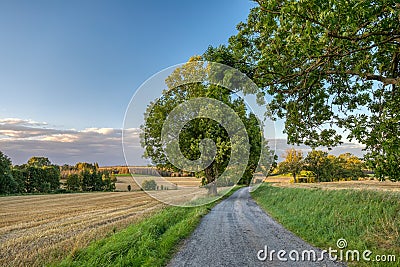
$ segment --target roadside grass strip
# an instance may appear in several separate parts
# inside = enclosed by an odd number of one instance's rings
[[[344,238],[348,245],[343,249],[343,253],[349,250],[357,250],[361,253],[366,250],[371,250],[370,260],[350,261],[349,266],[399,266],[400,260],[400,192],[387,192],[368,190],[333,190],[275,187],[268,184],[264,184],[251,194],[252,196],[263,209],[285,227],[306,241],[319,248],[328,250],[330,248],[336,249],[340,252],[337,246],[337,241]],[[388,258],[394,254],[396,262],[388,262]],[[378,259],[374,256],[383,256]]]

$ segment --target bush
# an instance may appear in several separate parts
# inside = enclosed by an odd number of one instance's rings
[[[142,184],[142,189],[147,191],[150,190],[156,190],[157,186],[156,182],[153,180],[144,180]]]

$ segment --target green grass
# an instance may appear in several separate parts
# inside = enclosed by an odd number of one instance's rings
[[[257,203],[273,217],[288,229],[315,246],[325,249],[331,248],[336,249],[336,241],[341,238],[346,239],[348,245],[346,249],[363,251],[367,249],[373,252],[371,259],[377,255],[396,255],[397,263],[357,262],[353,262],[352,265],[361,266],[399,266],[400,258],[400,193],[395,193],[366,190],[330,190],[295,188],[280,188],[265,184],[251,194]]]
[[[85,248],[74,252],[60,263],[52,266],[154,266],[163,266],[168,263],[174,253],[177,249],[181,241],[187,237],[195,230],[201,219],[216,203],[216,202],[202,206],[186,208],[180,207],[167,207],[154,215],[128,227],[127,228],[99,241],[94,242]],[[236,188],[223,197],[225,198],[230,195],[240,187]]]
[[[119,177],[133,177],[131,176],[138,177],[150,177],[155,175],[151,175],[137,174],[114,174],[114,176]],[[159,176],[154,176],[157,177]]]
[[[114,174],[115,177],[129,177],[133,176],[138,177],[146,177],[151,176],[160,177],[158,176],[153,175],[137,174],[134,173],[132,174],[127,173],[129,174]]]
[[[132,175],[130,174],[114,174],[115,177],[129,177]]]

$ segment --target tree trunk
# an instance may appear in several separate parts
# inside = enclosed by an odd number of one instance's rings
[[[208,195],[212,196],[216,196],[217,194],[217,189],[216,182],[214,181],[208,184]]]
[[[214,165],[213,163],[205,169],[205,174],[207,182],[208,194],[208,195],[212,196],[216,196],[217,194],[217,187],[215,179],[215,175],[213,165]]]
[[[294,183],[298,182],[296,180],[296,173],[293,173]]]

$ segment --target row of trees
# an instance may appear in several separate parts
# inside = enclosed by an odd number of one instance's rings
[[[276,171],[281,174],[290,173],[294,176],[294,182],[298,182],[297,176],[303,171],[310,171],[314,177],[316,182],[324,182],[333,181],[341,179],[357,179],[365,176],[363,170],[365,167],[365,163],[355,156],[349,153],[342,154],[338,156],[331,155],[326,152],[318,150],[313,150],[308,153],[306,157],[303,157],[303,154],[300,150],[290,149],[286,151],[284,156],[285,160],[279,163]]]
[[[104,171],[108,171],[113,174],[125,174],[129,175],[130,173],[130,168],[126,166],[113,166],[111,167],[100,167],[99,170]]]
[[[111,174],[111,172],[107,170],[100,170],[97,163],[93,164],[79,162],[75,166],[71,166],[63,165],[62,177],[66,180],[65,184],[67,189],[73,191],[115,191],[115,183],[117,180],[115,176]]]
[[[0,151],[0,194],[19,193],[25,193],[42,192],[46,193],[54,191],[60,188],[60,170],[58,166],[52,164],[47,158],[37,157],[31,157],[26,164],[13,166],[9,157],[8,157]]]
[[[55,192],[61,190],[63,185],[62,180],[65,180],[65,188],[72,191],[113,191],[115,187],[116,178],[107,171],[99,171],[99,167],[97,163],[93,164],[87,163],[78,163],[74,166],[65,165],[61,167],[51,163],[49,159],[45,157],[33,157],[25,164],[13,166],[10,158],[0,151],[0,194],[25,193],[46,193]]]

